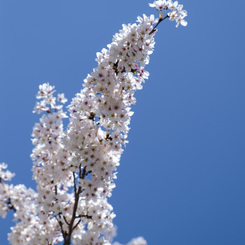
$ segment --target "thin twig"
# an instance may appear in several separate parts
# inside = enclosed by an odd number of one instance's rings
[[[150,35],[156,31],[156,27],[164,20],[167,18],[169,18],[169,16],[167,15],[163,18],[159,18],[158,23],[155,25],[153,29],[149,34]]]
[[[70,225],[65,216],[63,215],[62,215],[66,224],[69,226]]]
[[[76,184],[76,179],[75,172],[73,172],[74,184],[74,190],[75,200],[74,204],[73,209],[71,220],[70,222],[65,221],[68,225],[68,233],[65,239],[64,244],[65,245],[70,245],[71,241],[71,238],[73,230],[76,228],[81,221],[81,218],[75,226],[74,225],[75,219],[77,219],[76,213],[77,211],[79,200],[80,195],[82,192],[83,191],[81,186],[78,186],[78,190]],[[84,179],[87,174],[86,169],[86,165],[83,169],[83,171],[82,172],[82,167],[80,163],[79,170],[79,178]]]
[[[8,207],[9,210],[13,210],[15,213],[17,211],[14,205],[12,204],[11,199],[12,198],[9,198],[6,203]]]
[[[73,229],[74,231],[79,224],[80,224],[81,220],[80,218],[79,220],[75,226],[74,225]]]
[[[56,215],[55,217],[60,227],[62,234],[64,240],[66,240],[67,233],[63,230],[63,222],[62,224],[61,220],[58,219]]]
[[[77,190],[76,185],[76,181],[75,172],[73,172],[73,176],[74,186],[74,192],[75,194]]]
[[[83,218],[92,219],[92,215],[78,215],[80,216],[76,216],[76,218]]]

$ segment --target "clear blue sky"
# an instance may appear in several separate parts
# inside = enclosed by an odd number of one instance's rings
[[[173,22],[162,22],[156,37],[156,46],[147,69],[150,73],[150,78],[146,83],[143,90],[137,93],[137,104],[133,108],[134,114],[129,135],[130,142],[123,155],[117,181],[117,186],[110,201],[117,215],[115,222],[118,227],[118,241],[126,244],[132,237],[141,236],[145,237],[149,245],[245,245],[245,211],[245,116],[244,112],[245,100],[245,46],[244,17],[245,1],[210,0],[202,1],[181,0],[188,13],[188,26],[176,28]],[[120,29],[123,23],[133,23],[138,15],[155,13],[148,5],[148,1],[136,0],[115,1],[111,0],[84,1],[78,0],[68,1],[62,0],[0,0],[0,109],[1,113],[0,128],[0,162],[6,162],[15,173],[14,184],[22,183],[35,189],[31,171],[32,163],[29,156],[32,150],[30,138],[32,128],[38,117],[32,114],[39,83],[48,82],[56,86],[57,92],[64,92],[69,100],[81,89],[83,79],[96,65],[95,61],[96,53],[111,42],[112,35]],[[12,218],[9,214],[6,220],[0,219],[0,245],[8,245],[6,237]]]

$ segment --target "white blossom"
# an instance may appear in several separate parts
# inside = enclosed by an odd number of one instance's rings
[[[55,88],[48,83],[40,85],[36,98],[39,100],[34,107],[34,113],[42,114],[40,121],[33,126],[32,141],[34,147],[31,157],[33,161],[33,178],[37,184],[36,191],[21,185],[12,185],[7,183],[14,175],[9,171],[4,163],[0,164],[0,215],[4,218],[9,210],[13,210],[16,223],[8,237],[12,245],[26,245],[55,244],[61,242],[65,244],[83,245],[111,245],[116,232],[113,222],[115,215],[112,207],[108,202],[108,197],[112,196],[112,191],[115,187],[114,181],[117,177],[117,168],[120,163],[120,159],[126,145],[130,122],[133,112],[130,107],[136,103],[135,92],[143,88],[143,84],[150,74],[144,69],[150,60],[149,56],[154,50],[155,43],[154,38],[156,28],[155,23],[159,24],[163,19],[163,15],[168,9],[172,10],[166,15],[171,20],[176,20],[177,24],[188,25],[184,18],[188,14],[178,2],[159,0],[150,5],[158,10],[160,17],[155,19],[154,15],[138,17],[137,22],[133,24],[123,25],[121,30],[113,36],[112,42],[104,49],[96,54],[97,67],[85,78],[82,90],[72,100],[67,108],[69,115],[68,127],[64,128],[63,120],[67,118],[67,112],[62,107],[67,101],[63,93],[55,97]],[[146,241],[141,237],[129,241],[128,245],[147,245]]]

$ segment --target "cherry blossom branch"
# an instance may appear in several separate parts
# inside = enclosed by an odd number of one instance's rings
[[[155,19],[154,15],[136,18],[138,23],[123,25],[122,30],[114,35],[111,44],[97,54],[98,65],[84,81],[83,88],[80,93],[76,94],[68,108],[69,116],[69,124],[64,131],[63,119],[68,117],[60,105],[55,102],[64,103],[68,100],[60,93],[56,98],[54,87],[46,83],[40,86],[36,97],[38,101],[33,111],[43,115],[33,128],[32,141],[35,146],[31,155],[33,162],[33,176],[37,183],[37,192],[22,185],[15,186],[6,184],[14,175],[7,170],[7,164],[0,164],[0,215],[5,217],[9,209],[14,211],[14,216],[16,224],[9,236],[10,243],[30,245],[35,244],[55,244],[63,241],[63,245],[78,244],[103,244],[110,245],[116,230],[112,223],[115,216],[112,206],[108,202],[108,198],[112,195],[121,155],[126,144],[132,112],[130,107],[137,102],[134,96],[136,91],[142,89],[143,84],[150,74],[144,68],[149,62],[149,55],[153,52],[155,43],[154,38],[156,29],[161,22],[168,18],[177,22],[176,27],[180,24],[186,27],[187,23],[184,19],[187,13],[177,1],[165,0],[159,0],[149,5],[157,9],[160,19]],[[131,241],[128,245],[147,244],[142,237]],[[168,9],[167,16],[163,17]]]

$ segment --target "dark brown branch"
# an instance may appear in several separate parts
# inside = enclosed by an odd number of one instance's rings
[[[72,221],[68,222],[67,221],[64,216],[65,221],[68,225],[68,233],[64,239],[64,245],[70,245],[71,241],[72,233],[74,229],[78,226],[81,221],[81,217],[83,216],[79,216],[80,220],[74,225],[75,220],[79,217],[76,214],[78,208],[79,200],[80,195],[83,191],[81,186],[78,186],[78,189],[77,189],[75,172],[73,172],[74,184],[74,190],[75,200],[74,204],[73,209],[71,220]],[[79,177],[80,179],[84,179],[88,173],[86,170],[86,165],[82,170],[82,167],[80,163],[79,170]]]
[[[155,32],[157,27],[161,22],[167,18],[169,18],[169,16],[167,15],[163,18],[159,18],[158,23],[154,26],[153,30],[148,34],[150,35]]]
[[[13,204],[12,205],[11,198],[9,198],[6,203],[8,207],[9,210],[13,210],[15,213],[17,211]]]
[[[65,216],[63,215],[64,220],[67,225],[69,226],[70,225]]]
[[[60,227],[62,235],[64,240],[66,240],[67,233],[66,232],[65,230],[64,232],[63,225],[62,221],[57,218],[57,216],[55,216],[56,219]],[[59,215],[60,217],[60,214]]]
[[[84,179],[87,174],[86,169],[86,165],[83,169],[83,173],[81,170],[81,164],[79,167],[79,178]]]
[[[58,194],[57,185],[55,185],[55,195],[57,195]]]
[[[75,218],[83,218],[92,219],[92,215],[80,215]]]
[[[80,224],[81,220],[80,218],[76,225],[74,225],[73,229],[74,231],[79,224]]]
[[[76,181],[75,172],[73,172],[73,176],[74,186],[74,192],[75,194],[77,190],[76,185]]]

